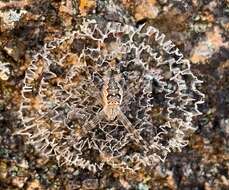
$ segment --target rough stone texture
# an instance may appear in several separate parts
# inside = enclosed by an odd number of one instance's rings
[[[229,79],[228,22],[229,2],[225,0],[190,0],[186,1],[164,0],[152,1],[122,0],[118,1],[86,0],[59,1],[43,0],[33,1],[29,0],[19,1],[5,0],[0,3],[0,63],[9,63],[9,80],[0,80],[0,189],[12,190],[17,189],[26,189],[30,190],[41,189],[70,189],[137,189],[141,190],[148,189],[157,190],[161,189],[200,190],[229,190]],[[177,44],[186,57],[193,61],[192,70],[204,83],[201,90],[206,94],[205,104],[200,107],[204,114],[196,120],[195,124],[198,128],[197,132],[190,137],[190,143],[182,152],[170,154],[165,163],[149,168],[145,168],[137,173],[123,173],[107,167],[102,171],[94,174],[84,170],[71,167],[58,167],[56,160],[48,160],[34,151],[33,147],[26,145],[22,137],[12,135],[21,124],[17,116],[17,112],[20,102],[20,92],[25,71],[29,63],[31,51],[37,51],[44,43],[50,39],[53,33],[62,34],[65,28],[73,28],[78,16],[103,17],[109,21],[123,21],[138,25],[142,23],[152,24],[158,28]],[[154,14],[150,11],[157,9]],[[10,10],[13,16],[9,17]]]

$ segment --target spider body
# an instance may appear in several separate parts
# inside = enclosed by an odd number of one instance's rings
[[[123,95],[123,91],[121,86],[118,81],[114,76],[112,76],[110,77],[105,79],[102,91],[103,105],[103,111],[105,114],[106,118],[108,121],[112,121],[116,119],[121,110],[120,111],[120,106],[122,102]]]
[[[129,120],[122,111],[120,107],[122,102],[123,96],[123,90],[121,85],[120,85],[118,76],[115,76],[113,70],[112,70],[108,76],[104,78],[104,83],[103,85],[101,97],[102,101],[99,101],[102,103],[103,109],[99,112],[90,120],[83,125],[81,129],[81,137],[85,136],[88,132],[89,131],[95,128],[100,121],[105,118],[107,121],[112,122],[116,120],[119,120],[123,125],[131,136],[132,139],[139,144],[143,140],[138,131],[134,128]]]

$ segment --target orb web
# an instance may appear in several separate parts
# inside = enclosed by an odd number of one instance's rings
[[[76,30],[45,44],[43,48],[33,56],[31,64],[26,72],[22,92],[22,102],[20,108],[20,115],[24,125],[17,133],[27,137],[27,142],[32,145],[46,156],[54,156],[60,164],[73,165],[95,171],[102,168],[104,164],[108,164],[115,168],[137,170],[144,166],[148,166],[160,161],[164,161],[170,151],[180,151],[187,143],[186,136],[196,129],[192,123],[193,118],[201,114],[197,106],[203,103],[204,95],[197,89],[201,82],[190,70],[190,64],[176,46],[154,27],[142,25],[138,28],[114,22],[100,23],[95,20],[83,20]],[[126,128],[126,123],[117,119],[110,121],[103,117],[96,121],[92,129],[84,127],[100,114],[104,106],[101,100],[101,93],[104,83],[104,79],[112,69],[123,91],[123,98],[120,109],[142,141],[137,144],[132,135]],[[84,129],[88,130],[85,136],[81,134]]]

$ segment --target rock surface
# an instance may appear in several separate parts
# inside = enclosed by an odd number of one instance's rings
[[[134,0],[105,0],[82,0],[50,1],[42,0],[34,1],[30,0],[14,1],[3,0],[0,4],[0,63],[10,63],[6,66],[10,72],[9,77],[0,78],[0,189],[12,190],[17,189],[25,189],[29,190],[42,189],[58,190],[67,189],[71,190],[78,189],[114,189],[163,190],[167,189],[172,190],[225,190],[229,189],[229,77],[228,22],[229,2],[225,0],[220,1],[208,0],[169,1],[161,0],[146,0],[142,1]],[[143,23],[155,25],[177,44],[186,57],[192,61],[192,71],[204,82],[201,91],[206,94],[205,102],[201,107],[202,115],[194,122],[198,129],[190,138],[190,143],[182,152],[170,154],[165,162],[151,168],[145,168],[136,173],[123,172],[117,171],[108,167],[95,174],[83,169],[64,167],[58,167],[56,160],[49,160],[36,153],[32,147],[26,144],[22,137],[13,135],[16,129],[20,127],[21,123],[17,116],[20,103],[20,92],[25,71],[29,63],[30,52],[37,50],[52,37],[53,33],[63,33],[65,28],[72,29],[79,16],[94,17],[102,17],[110,21],[126,21],[137,25]],[[72,60],[77,59],[72,55]]]

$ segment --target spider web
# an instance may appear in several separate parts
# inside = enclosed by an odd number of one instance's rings
[[[25,76],[22,92],[23,98],[19,112],[23,122],[24,126],[17,134],[27,135],[28,143],[33,145],[46,156],[55,156],[59,163],[77,166],[95,171],[102,168],[105,163],[115,168],[136,170],[144,166],[151,165],[160,160],[164,160],[169,152],[179,150],[187,144],[185,136],[195,129],[192,124],[192,118],[200,114],[197,106],[203,102],[204,95],[196,88],[201,82],[190,70],[190,65],[188,61],[182,58],[181,53],[176,49],[172,51],[174,47],[170,41],[163,42],[165,36],[156,29],[152,27],[141,26],[137,28],[119,23],[108,22],[105,26],[93,20],[84,20],[77,30],[61,38],[57,38],[46,44],[41,51],[34,56]],[[144,141],[138,144],[132,140],[132,136],[118,119],[110,122],[103,118],[99,122],[95,123],[95,127],[87,132],[85,136],[80,135],[84,126],[92,120],[104,108],[101,99],[101,91],[103,84],[103,79],[111,68],[116,71],[119,78],[119,82],[123,89],[123,101],[121,105],[121,110]],[[176,60],[175,58],[181,56]]]

